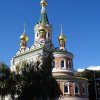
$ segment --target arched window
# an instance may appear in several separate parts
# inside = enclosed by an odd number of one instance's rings
[[[72,60],[69,60],[68,63],[68,69],[72,69],[73,68],[73,64]]]
[[[85,93],[85,87],[83,85],[82,89],[84,95]]]
[[[66,69],[68,69],[68,61],[66,61]]]
[[[64,94],[69,94],[69,82],[65,82],[64,85]]]
[[[85,83],[83,83],[82,86],[82,91],[83,95],[86,95],[87,88]]]
[[[78,91],[78,86],[75,86],[75,92],[77,95]]]
[[[80,83],[76,82],[74,84],[74,94],[79,94],[79,84]]]
[[[61,63],[61,68],[64,68],[64,60],[62,60]]]

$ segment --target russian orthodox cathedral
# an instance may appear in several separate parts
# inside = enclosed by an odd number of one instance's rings
[[[16,71],[16,65],[21,62],[26,61],[29,63],[34,62],[35,62],[38,60],[40,60],[40,63],[43,56],[44,57],[48,52],[52,52],[54,59],[53,61],[52,72],[53,77],[55,78],[58,84],[61,91],[60,98],[59,96],[58,100],[88,100],[88,90],[87,79],[83,78],[77,77],[74,76],[73,61],[73,54],[70,52],[65,48],[66,40],[67,39],[63,32],[62,27],[61,25],[61,31],[58,38],[59,42],[59,48],[55,48],[52,42],[52,31],[53,27],[52,26],[49,22],[46,11],[47,1],[45,0],[41,0],[40,4],[41,4],[42,9],[41,10],[41,14],[40,19],[36,24],[34,27],[34,42],[31,47],[29,47],[27,46],[28,36],[26,33],[26,31],[24,27],[24,32],[21,34],[20,39],[20,48],[17,52],[15,56],[12,58],[11,63],[11,71]]]

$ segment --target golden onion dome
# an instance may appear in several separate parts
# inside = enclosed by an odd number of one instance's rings
[[[38,30],[40,31],[38,32],[43,32],[47,33],[48,32],[47,28],[43,25],[41,25]]]
[[[28,39],[28,36],[24,33],[20,36],[20,40],[25,40],[27,43]]]
[[[40,2],[41,6],[47,6],[47,2],[44,0],[43,0]]]
[[[59,41],[62,40],[65,42],[66,42],[66,35],[65,37],[62,33],[59,37]]]

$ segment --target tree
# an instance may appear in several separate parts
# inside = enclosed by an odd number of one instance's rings
[[[9,68],[5,63],[1,62],[0,65],[0,92],[1,98],[2,100],[5,96],[6,95],[8,94],[7,83],[8,78],[9,80],[10,70]]]
[[[7,85],[8,95],[10,95],[12,100],[16,100],[15,99],[17,95],[17,91],[21,91],[17,89],[21,89],[18,87],[21,79],[19,74],[14,73],[16,72],[11,72],[8,80],[7,79],[6,87]]]
[[[53,78],[52,73],[52,65],[53,57],[51,53],[49,53],[44,57],[40,56],[42,57],[41,60],[38,60],[34,63],[30,63],[30,64],[24,61],[25,62],[20,63],[17,67],[17,73],[15,74],[16,73],[12,74],[15,75],[11,77],[8,83],[11,82],[12,82],[11,85],[10,89],[9,89],[11,94],[14,98],[15,93],[18,97],[16,98],[19,100],[40,100],[38,99],[42,98],[42,100],[47,100],[49,96],[49,99],[54,99],[55,97],[59,97],[60,93],[58,92],[57,92],[59,88],[57,83],[55,79]]]

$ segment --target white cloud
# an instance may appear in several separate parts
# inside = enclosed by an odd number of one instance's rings
[[[85,69],[94,70],[100,70],[100,66],[88,66],[90,67],[80,68],[76,70],[79,72],[81,72],[85,70]]]
[[[76,71],[80,72],[84,71],[85,68],[81,69],[83,68],[76,69],[78,70]]]

